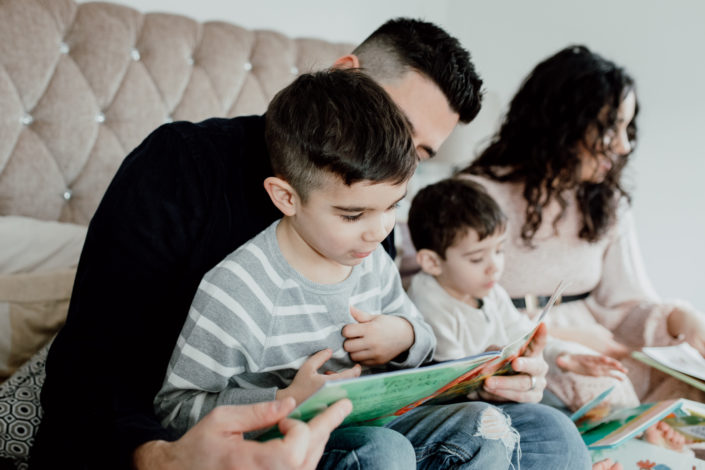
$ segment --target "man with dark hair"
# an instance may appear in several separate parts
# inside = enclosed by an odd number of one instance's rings
[[[152,402],[161,385],[170,356],[202,276],[226,256],[280,217],[261,183],[273,173],[264,138],[265,116],[249,116],[230,119],[211,119],[199,123],[177,122],[159,127],[127,156],[111,183],[91,221],[78,268],[67,321],[52,345],[47,362],[47,375],[42,394],[44,417],[32,453],[32,468],[202,468],[315,468],[330,434],[349,411],[350,403],[342,400],[308,424],[285,419],[294,406],[293,399],[241,407],[219,406],[180,439],[163,427],[153,412]],[[481,81],[460,44],[437,27],[402,18],[389,23],[395,33],[378,46],[373,33],[363,51],[338,59],[336,67],[361,67],[383,87],[407,117],[412,127],[413,143],[420,158],[432,157],[460,119],[471,120],[479,109]],[[503,406],[521,436],[522,452],[543,458],[543,469],[571,459],[585,459],[587,454],[577,433],[536,405],[522,403]],[[526,392],[523,380],[504,376],[485,386],[502,400],[536,401],[540,398],[547,368],[539,344],[514,369],[537,378],[538,388]],[[285,438],[261,443],[242,439],[245,432],[278,423]],[[411,62],[398,59],[407,53],[391,44],[430,51],[434,54],[414,54]],[[389,253],[394,252],[390,236],[383,244]],[[350,451],[355,443],[346,442],[341,447]],[[328,446],[334,448],[340,443],[333,438]],[[436,74],[449,67],[456,72]],[[429,37],[419,32],[423,30],[434,32]]]

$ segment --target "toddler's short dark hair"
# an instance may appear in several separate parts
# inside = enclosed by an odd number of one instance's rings
[[[449,178],[427,186],[420,190],[413,199],[408,217],[408,225],[411,237],[416,250],[428,249],[433,251],[445,260],[446,250],[471,229],[476,231],[480,240],[506,229],[507,218],[496,202],[479,183],[460,178]]]

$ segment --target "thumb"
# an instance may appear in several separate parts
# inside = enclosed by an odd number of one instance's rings
[[[219,412],[219,420],[224,423],[224,432],[243,432],[255,430],[271,426],[275,424],[287,416],[295,407],[296,403],[293,398],[287,397],[286,399],[267,402],[262,402],[248,405],[230,406],[227,405],[216,408]]]
[[[369,314],[351,305],[350,307],[350,311],[353,318],[360,323],[365,323],[371,321],[374,317],[374,315]]]

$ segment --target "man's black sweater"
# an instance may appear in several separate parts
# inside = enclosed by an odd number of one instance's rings
[[[91,221],[78,267],[67,321],[51,347],[47,363],[47,376],[42,392],[44,417],[32,454],[32,468],[130,468],[132,451],[144,442],[159,439],[174,440],[153,414],[152,401],[162,383],[168,362],[201,277],[219,261],[281,216],[263,188],[263,180],[273,174],[264,139],[264,116],[251,116],[231,119],[212,119],[199,123],[178,122],[160,127],[126,158],[113,179]],[[392,236],[385,240],[385,249],[393,254]]]

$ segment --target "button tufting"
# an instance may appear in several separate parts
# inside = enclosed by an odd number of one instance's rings
[[[299,74],[299,70],[296,66],[292,66],[290,69],[290,73],[293,75],[297,75]]]
[[[190,56],[190,57],[187,58],[187,64],[190,65],[194,65],[195,63],[195,62],[194,58]]]
[[[141,57],[139,50],[136,48],[132,48],[130,52],[130,55],[133,61],[138,61],[142,58]]]
[[[172,123],[173,121],[173,117],[171,115],[167,115],[165,118],[164,122],[167,123]]]
[[[62,196],[64,200],[69,201],[72,197],[72,193],[71,189],[67,189],[63,192]]]
[[[252,70],[253,67],[251,62],[247,61],[249,62],[245,62],[243,67],[245,71],[249,71]]]
[[[70,47],[67,43],[63,42],[61,42],[59,46],[59,49],[60,53],[64,54],[68,54],[70,51]]]
[[[29,125],[33,123],[34,119],[29,113],[25,113],[20,119],[20,122],[24,125]]]
[[[106,119],[104,113],[100,112],[97,114],[96,114],[95,118],[94,118],[97,123],[104,123]]]

